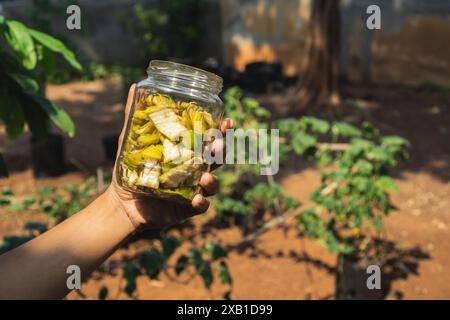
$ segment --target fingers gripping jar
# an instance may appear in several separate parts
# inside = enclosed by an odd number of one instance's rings
[[[209,143],[203,142],[203,135],[210,129],[218,129],[223,115],[223,104],[218,95],[222,88],[222,79],[214,74],[189,66],[166,61],[152,60],[147,70],[148,78],[137,84],[118,160],[115,168],[118,182],[121,187],[131,192],[152,195],[156,197],[187,203],[191,201],[194,195],[200,191],[199,182],[202,173],[209,170],[209,166],[203,159],[202,154]]]

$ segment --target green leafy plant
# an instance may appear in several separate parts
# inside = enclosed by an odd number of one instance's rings
[[[54,23],[66,10],[69,5],[79,5],[78,0],[60,0],[56,1],[50,0],[31,0],[26,2],[25,9],[25,13],[26,21],[29,22],[29,27],[39,30],[60,40],[68,47],[74,49],[82,65],[85,66],[89,60],[85,53],[81,50],[77,44],[73,42],[71,37],[70,37]],[[50,73],[40,77],[45,76],[45,82],[52,84],[61,84],[66,83],[74,79],[79,77],[79,70],[73,68],[70,64],[64,63],[64,58],[56,55],[54,64],[58,66]],[[86,15],[81,15],[81,22],[84,27],[76,32],[81,36],[86,38],[89,34],[89,24]]]
[[[233,223],[237,223],[237,221],[243,221],[242,227],[247,230],[251,224],[254,228],[259,225],[256,220],[265,212],[269,212],[274,214],[297,208],[301,205],[293,198],[284,195],[281,185],[271,180],[272,176],[262,181],[259,175],[260,167],[258,164],[241,164],[237,165],[224,165],[217,173],[222,186],[216,197],[215,206],[216,213],[220,221],[227,221]],[[268,129],[269,125],[268,120],[271,114],[268,110],[261,106],[257,100],[248,97],[244,97],[242,90],[238,87],[231,87],[223,95],[225,111],[226,115],[234,119],[236,128],[244,129]],[[258,139],[254,138],[251,143],[258,143]],[[235,161],[238,154],[234,154]]]
[[[389,169],[397,165],[399,160],[407,160],[409,141],[397,136],[382,136],[377,129],[368,123],[363,123],[360,129],[347,123],[337,122],[331,123],[310,117],[304,117],[298,120],[289,119],[277,121],[276,125],[283,132],[286,139],[294,152],[318,163],[321,170],[321,184],[310,196],[313,205],[299,214],[298,219],[299,227],[303,234],[314,239],[318,239],[324,243],[330,251],[346,254],[362,248],[358,247],[363,232],[367,232],[367,227],[372,226],[381,230],[383,217],[389,215],[395,208],[389,199],[389,192],[396,192],[398,188],[389,174]],[[318,136],[330,137],[333,142],[340,139],[340,143],[330,142],[321,142]]]
[[[383,227],[383,219],[396,209],[390,199],[390,193],[399,191],[389,171],[408,158],[409,141],[397,136],[383,136],[371,123],[365,122],[358,125],[337,121],[332,122],[308,116],[280,119],[269,125],[266,120],[270,113],[252,99],[245,98],[239,88],[231,88],[224,95],[226,113],[235,119],[238,128],[275,128],[279,130],[280,138],[280,162],[282,166],[287,157],[295,157],[309,162],[317,167],[321,175],[321,183],[309,197],[309,202],[302,206],[294,199],[284,195],[281,187],[269,177],[264,182],[254,174],[259,170],[258,165],[244,165],[224,166],[218,174],[222,187],[215,205],[216,213],[220,219],[224,217],[233,222],[245,221],[248,230],[247,219],[235,219],[240,216],[253,217],[251,227],[258,228],[253,234],[257,235],[268,225],[279,225],[280,216],[292,216],[296,217],[300,235],[316,240],[325,245],[329,251],[338,254],[338,260],[347,255],[360,256],[364,254],[367,247],[377,242],[372,241]],[[270,221],[258,212],[268,212],[276,216]],[[264,220],[256,224],[255,219]],[[252,143],[259,143],[257,138]]]
[[[0,204],[12,212],[16,212],[26,210],[31,210],[45,213],[54,223],[58,223],[66,219],[79,211],[89,204],[94,196],[98,194],[101,190],[98,189],[98,183],[95,177],[89,177],[82,183],[78,185],[72,184],[66,184],[60,187],[42,187],[37,189],[33,195],[26,197],[20,201],[15,199],[13,192],[7,188],[2,190],[0,198]],[[110,183],[112,175],[108,174],[104,178],[102,185],[106,185]]]
[[[62,42],[40,31],[27,27],[19,21],[7,19],[0,15],[0,38],[4,41],[0,47],[0,119],[6,124],[6,133],[12,139],[16,138],[21,135],[26,124],[34,136],[39,139],[44,139],[50,131],[50,123],[52,122],[64,132],[73,138],[75,131],[74,124],[66,112],[45,97],[44,90],[40,83],[40,74],[47,76],[53,73],[56,67],[55,58],[57,54],[61,56],[75,69],[81,71],[81,66],[76,59],[72,51],[68,50]],[[0,166],[3,170],[2,174],[6,175],[6,168],[0,153]]]
[[[339,121],[332,122],[308,116],[281,119],[274,122],[269,126],[266,120],[271,114],[256,101],[243,96],[239,88],[234,87],[229,89],[224,95],[226,114],[236,120],[236,127],[249,128],[275,128],[279,130],[280,137],[280,163],[282,164],[290,154],[300,157],[317,165],[321,173],[321,185],[309,196],[312,204],[305,208],[301,208],[299,203],[293,199],[284,195],[281,186],[271,180],[260,181],[254,176],[257,165],[246,165],[225,166],[218,174],[223,187],[218,196],[220,200],[216,204],[216,211],[219,216],[226,214],[232,215],[244,215],[253,214],[257,211],[284,212],[295,209],[300,230],[304,236],[320,240],[331,252],[348,253],[357,250],[363,233],[368,233],[367,227],[382,228],[382,219],[395,209],[390,200],[389,193],[399,190],[390,175],[390,169],[396,166],[399,161],[407,160],[409,142],[398,136],[382,136],[379,130],[366,121],[359,126]],[[250,176],[252,181],[243,186],[239,182]]]
[[[230,298],[233,282],[227,261],[229,252],[240,248],[274,226],[280,226],[286,217],[295,218],[300,236],[316,240],[339,257],[364,253],[366,248],[371,245],[371,236],[383,227],[383,219],[396,209],[390,199],[390,193],[398,191],[390,172],[399,162],[407,159],[409,142],[398,136],[384,136],[370,123],[353,124],[337,121],[328,121],[309,116],[282,119],[269,123],[270,113],[255,100],[244,96],[240,88],[230,88],[224,95],[226,113],[235,119],[236,127],[253,129],[258,128],[278,128],[280,135],[280,160],[281,166],[290,157],[307,162],[317,167],[321,176],[320,183],[310,195],[309,200],[303,204],[285,194],[281,185],[270,176],[259,177],[259,166],[250,164],[234,165],[225,165],[216,172],[221,182],[221,187],[214,201],[216,222],[226,222],[243,226],[247,234],[239,243],[223,246],[212,238],[197,244],[194,234],[176,236],[169,231],[164,232],[157,238],[148,241],[146,246],[116,265],[123,270],[125,285],[120,289],[133,298],[138,298],[137,281],[139,277],[159,278],[163,274],[175,282],[181,277],[190,279],[200,276],[206,289],[210,289],[215,280],[228,287],[223,298]],[[66,187],[62,190],[42,189],[33,196],[17,203],[10,189],[3,189],[0,198],[0,205],[17,211],[36,206],[38,210],[46,212],[57,221],[63,220],[86,205],[97,192],[95,180],[90,179],[83,185]],[[97,294],[99,298],[104,299],[110,296],[108,288],[102,287]],[[207,228],[220,227],[213,224]]]
[[[153,58],[166,59],[170,57],[181,58],[191,58],[196,54],[204,25],[204,15],[207,2],[203,0],[177,0],[173,1],[159,1],[148,8],[138,2],[133,8],[134,17],[130,19],[128,16],[120,16],[119,21],[130,34],[134,35],[134,39],[137,46],[143,49],[142,54],[142,60],[148,62],[149,57]]]

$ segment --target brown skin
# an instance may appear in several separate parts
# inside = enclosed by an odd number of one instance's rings
[[[191,205],[182,205],[141,195],[136,195],[120,188],[117,184],[115,175],[113,181],[106,191],[85,208],[79,212],[38,237],[15,249],[0,256],[0,299],[60,299],[66,296],[69,291],[66,282],[70,274],[65,273],[69,265],[76,265],[80,267],[82,277],[86,278],[94,270],[131,236],[142,229],[167,227],[188,218],[206,211],[209,206],[209,202],[202,194],[197,194],[193,199]],[[199,181],[204,195],[211,195],[218,191],[218,179],[210,173],[204,173]],[[134,84],[130,90],[125,110],[126,119],[130,110],[135,87]],[[234,127],[231,119],[226,119],[221,125],[221,131]],[[118,144],[122,143],[126,120]],[[217,142],[213,149],[222,147],[223,143]]]

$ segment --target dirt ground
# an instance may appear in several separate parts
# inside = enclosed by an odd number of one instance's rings
[[[393,196],[394,204],[400,209],[387,218],[385,238],[394,241],[398,248],[415,248],[417,254],[409,260],[400,264],[401,274],[392,272],[388,280],[390,288],[387,299],[446,299],[450,298],[450,184],[450,95],[445,93],[419,92],[413,89],[401,88],[369,88],[352,87],[347,89],[350,95],[369,110],[374,123],[385,133],[402,135],[412,142],[411,161],[397,169],[395,175],[400,191]],[[111,167],[103,152],[102,137],[117,135],[122,125],[123,94],[118,81],[97,81],[86,83],[74,83],[48,87],[48,95],[67,110],[76,122],[77,132],[75,139],[66,138],[66,157],[73,170],[61,177],[35,180],[29,167],[30,159],[28,134],[13,143],[4,138],[4,129],[0,127],[0,144],[7,147],[6,158],[12,172],[11,178],[0,180],[0,187],[9,186],[19,195],[29,194],[39,185],[58,185],[69,182],[80,183],[87,175],[95,173],[97,167]],[[336,257],[328,253],[320,244],[306,240],[302,244],[292,223],[287,232],[279,229],[271,230],[259,238],[256,248],[231,253],[229,260],[230,269],[233,279],[232,299],[334,299]],[[210,291],[205,290],[198,276],[191,280],[182,277],[177,281],[170,280],[164,273],[158,281],[141,277],[138,282],[138,294],[140,299],[198,299],[221,298],[225,288],[215,284]],[[314,168],[300,167],[296,169],[284,168],[278,179],[283,185],[287,194],[303,201],[319,182],[318,172]],[[123,285],[115,272],[101,277],[98,271],[82,288],[87,298],[96,298],[99,287],[105,285],[109,288],[110,298],[126,298],[124,294],[118,294],[118,288]],[[32,213],[7,213],[3,209],[0,213],[0,236],[21,232],[22,225],[29,220],[47,221],[44,215]],[[238,229],[232,228],[217,231],[206,238],[213,237],[225,244],[234,244],[243,237]],[[195,231],[213,214],[211,212],[192,220]],[[130,252],[131,249],[121,249],[108,260],[114,261]],[[69,299],[80,298],[76,293],[70,293]],[[302,247],[306,250],[308,260],[302,254]],[[206,240],[199,236],[198,243]]]

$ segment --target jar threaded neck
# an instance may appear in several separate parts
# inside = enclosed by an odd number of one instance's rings
[[[222,78],[212,73],[190,66],[178,63],[168,61],[156,60],[151,60],[147,69],[148,76],[153,78],[156,82],[166,84],[172,86],[178,86],[200,91],[206,91],[213,94],[219,94],[222,89],[223,83]]]

